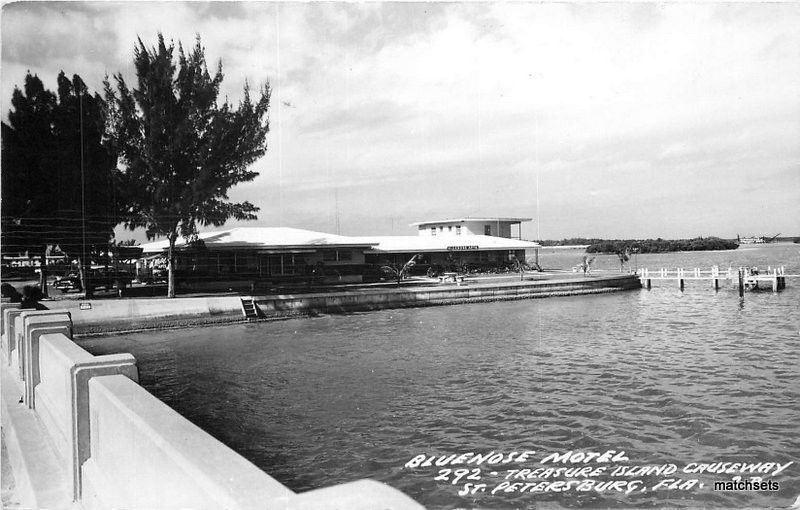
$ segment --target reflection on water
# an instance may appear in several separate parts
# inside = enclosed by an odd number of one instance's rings
[[[650,291],[384,311],[267,323],[125,335],[81,341],[92,353],[132,352],[139,361],[142,384],[165,402],[296,491],[369,477],[389,483],[430,507],[528,507],[540,504],[571,506],[789,506],[800,493],[800,465],[789,466],[777,479],[782,485],[779,492],[715,492],[708,487],[682,492],[509,494],[457,496],[459,487],[433,480],[438,468],[402,469],[417,454],[440,455],[469,452],[536,450],[541,453],[577,449],[590,451],[625,450],[632,464],[711,462],[787,462],[800,460],[798,429],[800,390],[800,279],[794,279],[779,293],[748,293],[741,303],[735,290],[726,288],[715,293],[708,283],[689,282],[683,294],[674,285],[660,284]],[[797,244],[727,252],[639,256],[639,266],[707,267],[712,264],[787,265],[787,273],[800,273]],[[724,477],[699,476],[707,483]]]

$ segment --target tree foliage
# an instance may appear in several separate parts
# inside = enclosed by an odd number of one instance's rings
[[[57,78],[57,94],[47,90],[39,78],[28,73],[22,90],[15,88],[11,102],[12,108],[8,115],[9,123],[2,125],[2,253],[15,254],[27,251],[43,253],[48,245],[58,245],[67,254],[87,262],[88,253],[107,244],[117,223],[116,200],[113,172],[113,159],[102,143],[105,126],[103,100],[97,95],[90,95],[82,79],[75,74],[70,81],[62,71]]]
[[[53,130],[53,116],[57,102],[55,94],[46,89],[39,78],[30,74],[26,75],[23,91],[15,87],[11,100],[12,108],[8,115],[9,124],[2,122],[2,254],[16,255],[29,250],[41,251],[46,246],[51,222],[56,215],[52,208],[52,200],[55,188],[52,182],[55,140]]]
[[[122,166],[121,177],[127,207],[122,221],[131,229],[144,228],[149,239],[165,235],[169,241],[170,296],[174,296],[174,245],[179,235],[189,239],[196,235],[198,225],[223,225],[228,219],[255,220],[258,208],[249,202],[230,203],[227,190],[238,183],[254,180],[257,174],[248,167],[266,153],[270,91],[267,85],[262,87],[256,100],[251,99],[249,86],[245,84],[242,99],[236,108],[226,100],[220,103],[218,98],[223,76],[221,62],[213,75],[209,73],[200,37],[188,55],[178,43],[176,61],[174,44],[166,42],[160,33],[156,46],[149,48],[139,39],[134,51],[137,85],[131,89],[121,74],[114,75],[115,87],[106,78],[105,93],[108,120],[107,141],[116,153]]]
[[[739,246],[737,242],[714,237],[674,240],[655,239],[639,240],[611,240],[599,241],[588,246],[586,250],[589,253],[612,253],[616,254],[628,252],[645,253],[657,253],[683,251],[722,250],[735,249]]]

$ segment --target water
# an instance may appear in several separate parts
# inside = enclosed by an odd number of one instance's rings
[[[800,493],[800,465],[794,464],[773,479],[781,484],[778,492],[714,492],[709,484],[734,475],[675,475],[640,477],[648,489],[664,478],[699,479],[705,488],[635,492],[489,493],[513,465],[481,466],[481,481],[462,480],[456,485],[434,479],[442,467],[403,468],[417,454],[441,455],[535,450],[535,462],[549,452],[625,450],[630,465],[675,463],[679,469],[692,462],[800,462],[800,374],[800,279],[791,279],[783,292],[748,293],[742,302],[732,287],[714,292],[709,282],[688,282],[683,294],[674,282],[655,282],[652,291],[370,312],[265,323],[136,334],[82,340],[92,353],[132,352],[139,362],[141,383],[163,401],[293,489],[301,491],[369,477],[395,486],[430,508],[630,507],[788,507]],[[771,245],[726,252],[709,252],[638,256],[640,267],[693,267],[786,264],[788,273],[800,274],[800,245]],[[488,484],[487,492],[458,496],[465,482]],[[580,253],[551,255],[563,267],[573,265]],[[599,262],[613,268],[617,258],[602,257]]]

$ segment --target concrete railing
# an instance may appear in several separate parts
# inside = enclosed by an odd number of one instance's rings
[[[91,433],[91,456],[83,466],[84,480],[88,482],[84,489],[88,508],[188,508],[199,509],[236,508],[247,509],[263,507],[264,502],[292,493],[280,483],[185,419],[125,376],[94,377],[90,382]]]
[[[16,349],[16,335],[14,329],[16,316],[25,311],[17,306],[3,305],[2,312],[3,321],[2,326],[2,340],[3,352],[7,357],[6,362],[10,365],[15,359],[16,353],[12,352]]]
[[[311,508],[422,508],[415,502],[390,486],[367,480],[296,494],[174,411],[138,385],[137,361],[129,354],[94,356],[71,341],[72,325],[69,313],[48,311],[25,311],[12,317],[11,310],[3,310],[6,327],[10,318],[15,319],[11,336],[16,335],[17,366],[3,365],[3,370],[21,381],[22,403],[16,404],[16,393],[9,395],[5,376],[3,388],[3,406],[15,406],[11,413],[3,412],[3,428],[11,427],[10,437],[17,438],[31,431],[14,429],[20,407],[34,413],[46,439],[53,448],[58,470],[65,472],[65,500],[89,509],[122,508],[130,509],[143,508],[241,509],[260,508],[300,509]],[[20,462],[12,459],[11,466],[27,466],[27,470],[46,470],[29,460]],[[15,477],[24,487],[37,485],[24,482],[25,474],[14,472]],[[9,449],[10,456],[25,449],[24,441],[16,441],[24,445]]]

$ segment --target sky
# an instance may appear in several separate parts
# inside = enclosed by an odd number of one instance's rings
[[[0,104],[6,120],[12,91],[30,69],[55,91],[58,71],[80,75],[92,90],[101,90],[103,76],[120,72],[133,84],[132,52],[137,37],[152,46],[159,31],[169,40],[191,46],[199,34],[209,62],[222,61],[225,76],[221,94],[238,102],[245,79],[254,85],[269,83],[273,90],[267,155],[253,165],[259,176],[230,190],[232,201],[249,200],[261,208],[258,221],[226,225],[287,226],[348,235],[414,235],[413,221],[470,216],[521,216],[535,219],[523,225],[523,238],[557,239],[571,237],[634,238],[800,234],[800,3],[490,3],[22,2],[3,5]],[[118,231],[118,239],[143,238],[143,234]]]

